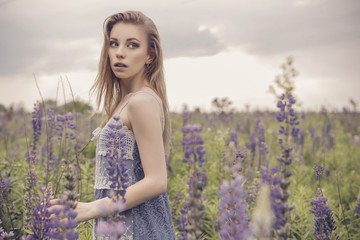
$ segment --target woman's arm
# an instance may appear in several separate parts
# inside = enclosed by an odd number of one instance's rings
[[[127,113],[133,131],[135,136],[139,151],[142,165],[144,172],[144,179],[136,183],[128,188],[125,196],[126,200],[126,209],[131,208],[163,193],[167,191],[167,171],[162,133],[162,126],[161,111],[158,101],[152,96],[145,93],[138,93],[129,103]]]

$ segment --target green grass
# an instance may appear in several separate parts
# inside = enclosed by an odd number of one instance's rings
[[[289,201],[295,205],[291,215],[291,239],[313,239],[314,225],[314,217],[312,213],[311,199],[315,197],[318,184],[315,172],[311,166],[320,164],[330,171],[330,176],[321,179],[321,187],[324,194],[328,199],[328,204],[334,214],[340,239],[360,239],[360,218],[354,211],[356,200],[360,190],[360,147],[354,145],[351,135],[360,135],[360,114],[350,117],[346,114],[336,113],[329,113],[326,117],[319,113],[305,113],[305,120],[300,120],[305,135],[304,150],[294,149],[294,160],[291,166],[293,173],[289,190],[291,194]],[[203,239],[220,239],[215,229],[218,212],[219,198],[216,192],[222,180],[230,178],[222,162],[239,150],[243,151],[251,133],[257,131],[257,121],[261,121],[265,127],[265,138],[270,152],[267,156],[270,166],[278,164],[276,157],[280,155],[279,146],[277,142],[277,130],[279,126],[274,113],[236,113],[231,121],[223,122],[213,114],[194,112],[190,122],[200,124],[203,128],[201,134],[205,143],[208,184],[203,194],[205,209],[205,214],[203,220]],[[14,114],[12,121],[6,121],[4,116],[0,115],[3,124],[0,133],[0,163],[1,179],[11,176],[11,191],[3,202],[14,208],[12,218],[17,238],[22,235],[23,199],[25,190],[28,167],[24,157],[27,147],[31,145],[31,116],[27,115],[24,121],[24,116]],[[187,180],[190,173],[186,164],[182,162],[183,156],[181,141],[183,136],[181,129],[183,125],[181,115],[175,113],[171,115],[173,132],[172,139],[172,148],[168,156],[168,190],[171,208],[177,192],[186,197],[188,191]],[[91,201],[93,196],[95,143],[90,143],[79,159],[81,166],[81,193],[81,201]],[[54,190],[59,185],[58,192],[63,192],[63,178],[59,179],[61,168],[60,162],[59,171],[46,180],[46,155],[41,156],[42,148],[47,146],[46,133],[43,127],[42,136],[39,144],[36,171],[38,177],[37,188],[44,185],[47,180]],[[94,123],[86,117],[79,117],[78,122],[78,141],[84,146],[89,139]],[[59,142],[54,137],[53,144],[55,153],[60,157],[67,157],[74,158],[74,153],[69,143]],[[78,225],[80,239],[90,239],[92,234],[92,220]],[[237,130],[239,145],[237,149],[227,147],[226,142],[232,129]],[[325,150],[327,139],[323,137],[326,124],[331,124],[330,132],[334,137],[334,148]],[[11,230],[10,217],[6,209],[2,207],[0,216],[5,230]],[[173,218],[178,236],[178,219],[184,199],[173,210]],[[256,184],[260,175],[254,166],[253,172],[254,182],[246,182],[245,189],[252,188],[256,190]],[[315,127],[315,134],[320,140],[317,145],[313,145],[309,130],[310,126]],[[258,160],[258,153],[255,157],[255,167]],[[249,208],[249,213],[252,213],[253,203]],[[66,149],[70,149],[70,154],[66,155]],[[242,169],[242,174],[246,175],[246,169]],[[97,116],[95,123],[100,121]],[[304,165],[300,159],[304,158]]]

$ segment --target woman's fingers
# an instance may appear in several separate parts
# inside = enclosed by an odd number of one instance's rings
[[[54,206],[50,206],[52,207],[48,208],[49,213],[51,213],[50,218],[48,219],[52,219],[59,216],[62,217],[64,208],[65,207],[60,205],[56,205]]]
[[[60,205],[61,203],[61,199],[54,199],[50,200],[50,202],[51,206],[56,205]]]
[[[50,202],[51,206],[47,208],[48,212],[51,214],[49,218],[50,220],[55,218],[56,217],[63,217],[63,212],[65,208],[65,207],[64,203],[63,205],[61,199],[52,199],[54,200],[50,200]]]

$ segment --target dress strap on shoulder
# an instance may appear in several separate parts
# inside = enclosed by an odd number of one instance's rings
[[[119,109],[114,115],[115,116],[120,114],[121,112],[129,102],[133,96],[134,96],[139,93],[147,93],[153,96],[157,101],[158,102],[161,109],[162,127],[162,131],[164,131],[165,125],[165,120],[163,107],[161,99],[154,93],[152,91],[146,90],[139,90],[141,91],[134,92],[122,105]]]

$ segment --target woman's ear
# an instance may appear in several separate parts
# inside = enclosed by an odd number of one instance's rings
[[[148,65],[152,62],[152,58],[149,57],[146,62],[146,65]]]
[[[148,58],[146,62],[146,64],[148,64],[152,63],[155,58],[155,54],[152,50],[149,54]]]

